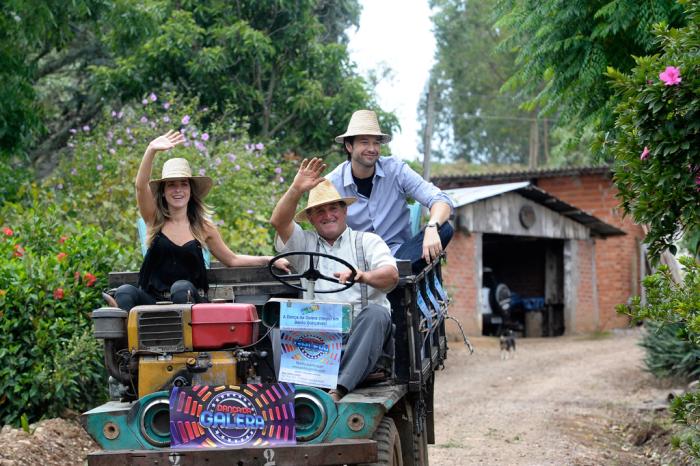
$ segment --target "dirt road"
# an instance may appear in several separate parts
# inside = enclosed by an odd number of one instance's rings
[[[602,338],[576,337],[518,340],[516,358],[501,362],[496,338],[473,338],[477,353],[470,355],[459,343],[452,343],[445,370],[438,373],[436,388],[436,444],[429,447],[431,466],[466,465],[639,465],[686,464],[681,456],[669,448],[668,416],[665,411],[655,412],[656,407],[663,409],[670,387],[661,388],[655,380],[641,370],[642,352],[637,345],[639,333],[623,332]],[[40,423],[33,435],[7,426],[0,431],[0,466],[17,466],[26,464],[69,465],[82,464],[87,453],[98,448],[75,420],[51,419]]]
[[[497,338],[473,338],[476,351],[471,357],[461,344],[451,343],[446,369],[437,375],[435,408],[436,444],[429,447],[431,465],[539,465],[662,464],[669,460],[657,451],[666,449],[669,435],[657,422],[649,423],[655,408],[662,407],[670,388],[660,388],[651,376],[641,371],[643,352],[637,345],[639,333],[631,330],[602,337],[562,337],[550,339],[518,339],[515,358],[501,361]],[[663,412],[656,417],[664,419]]]

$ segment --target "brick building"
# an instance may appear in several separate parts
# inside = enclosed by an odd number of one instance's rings
[[[645,272],[645,261],[641,246],[644,235],[641,227],[622,215],[609,169],[605,166],[561,169],[545,169],[473,175],[434,176],[431,181],[444,190],[469,196],[480,195],[482,199],[470,199],[457,210],[455,235],[448,249],[448,262],[444,272],[446,284],[453,297],[451,313],[460,319],[468,334],[480,334],[484,329],[482,315],[488,296],[483,294],[484,269],[509,286],[526,303],[545,301],[544,320],[550,334],[587,332],[625,326],[628,320],[615,312],[615,305],[627,302],[630,297],[640,292],[640,281]],[[536,225],[532,231],[524,228],[522,210],[527,203],[529,215],[548,226]],[[521,319],[534,317],[535,313],[526,314]],[[449,330],[456,337],[455,328]]]

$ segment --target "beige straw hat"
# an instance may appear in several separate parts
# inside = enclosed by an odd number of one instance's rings
[[[347,129],[345,133],[340,135],[335,138],[335,142],[339,143],[343,143],[346,137],[361,135],[367,135],[380,136],[380,143],[387,143],[391,141],[392,137],[381,132],[376,113],[370,110],[359,110],[354,112],[351,118]]]
[[[309,196],[306,208],[305,208],[297,213],[294,218],[297,222],[308,220],[307,213],[308,210],[314,207],[341,201],[348,205],[354,203],[357,199],[353,197],[341,197],[337,190],[330,181],[324,180],[309,192]]]
[[[207,176],[192,176],[191,168],[187,160],[183,158],[171,158],[165,162],[162,168],[162,175],[160,179],[151,180],[149,183],[152,193],[156,195],[158,189],[158,185],[163,182],[168,180],[185,179],[190,179],[192,187],[197,193],[199,198],[203,199],[211,189],[213,182],[211,178]]]

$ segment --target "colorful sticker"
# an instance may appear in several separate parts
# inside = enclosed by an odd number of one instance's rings
[[[281,331],[281,337],[282,349],[280,371],[278,380],[293,383],[325,388],[336,388],[340,361],[342,353],[342,334],[336,333],[297,331]]]
[[[172,448],[211,448],[224,447],[228,448],[277,445],[292,445],[296,443],[294,404],[295,386],[285,383],[273,384],[249,384],[237,386],[208,386],[174,387],[170,396],[170,431]]]

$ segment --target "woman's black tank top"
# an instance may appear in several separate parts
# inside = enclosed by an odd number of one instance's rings
[[[208,285],[205,266],[201,244],[195,239],[189,241],[181,246],[177,245],[160,231],[155,237],[145,257],[139,273],[139,287],[150,294],[161,295],[165,292],[169,292],[172,284],[178,280],[188,280],[198,289],[208,291]]]

